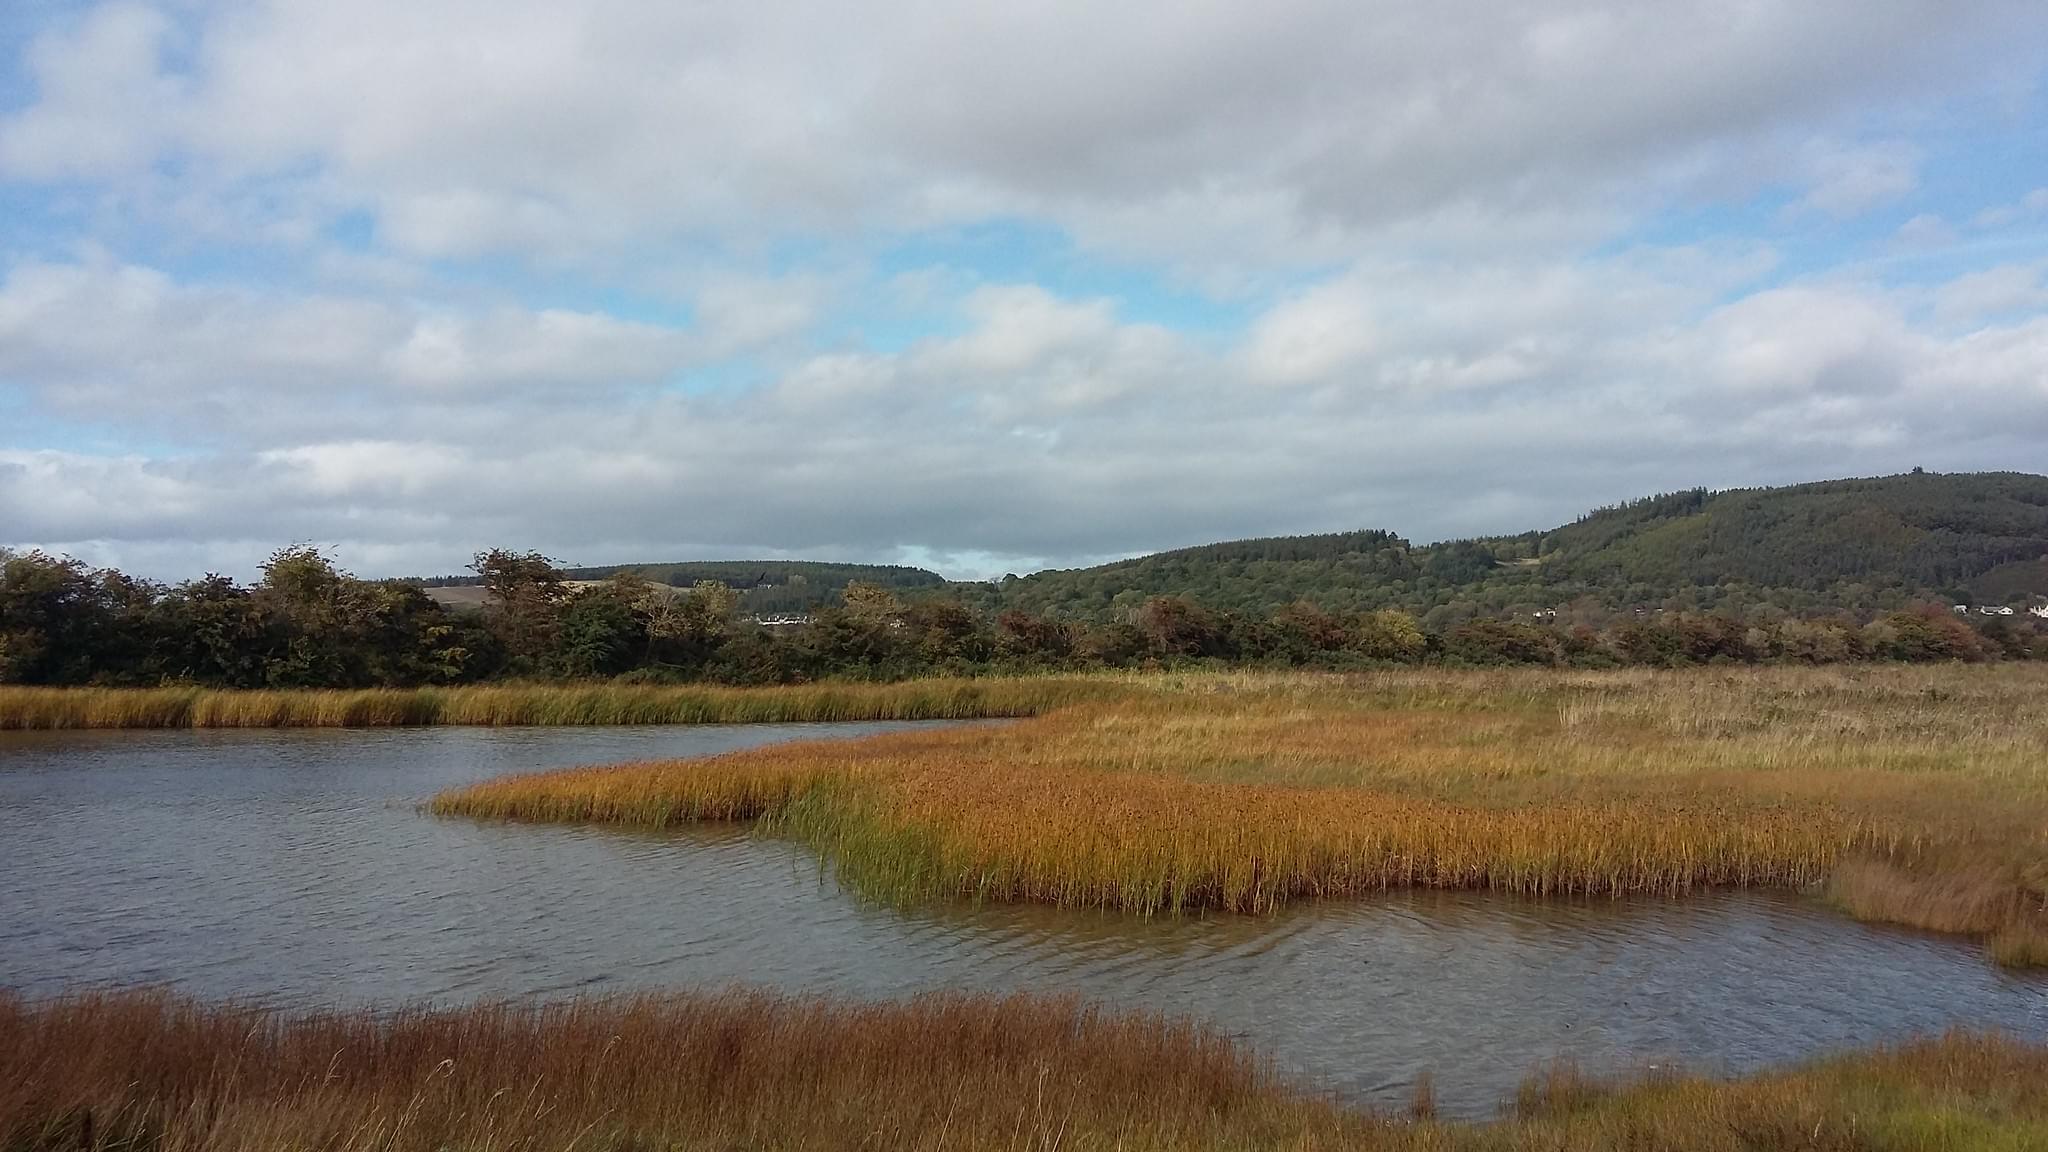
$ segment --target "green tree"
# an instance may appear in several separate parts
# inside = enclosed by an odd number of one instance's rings
[[[645,650],[646,635],[641,618],[635,612],[637,589],[624,588],[614,583],[583,590],[573,596],[560,612],[556,629],[557,644],[549,670],[569,678],[610,677],[632,668],[636,656]]]
[[[1356,623],[1350,646],[1361,655],[1371,659],[1412,663],[1420,661],[1429,651],[1429,639],[1417,621],[1406,613],[1394,610],[1380,610],[1362,615]]]
[[[486,620],[501,649],[507,669],[515,674],[532,674],[544,668],[557,643],[563,607],[570,594],[556,562],[537,552],[516,553],[500,548],[478,553],[470,565],[487,591]]]
[[[85,683],[105,670],[106,645],[117,614],[127,600],[130,583],[117,573],[93,571],[75,559],[55,557],[40,551],[0,556],[0,682],[29,683]]]

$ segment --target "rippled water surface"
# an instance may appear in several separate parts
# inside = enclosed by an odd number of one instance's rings
[[[439,788],[512,771],[636,757],[699,754],[789,739],[852,735],[901,724],[681,728],[93,733],[0,733],[0,984],[37,996],[88,983],[168,983],[199,994],[293,1005],[607,991],[742,981],[799,989],[888,997],[934,988],[1067,990],[1114,1003],[1199,1015],[1249,1039],[1297,1078],[1356,1101],[1400,1105],[1417,1071],[1431,1069],[1444,1108],[1484,1116],[1537,1063],[1563,1054],[1600,1069],[1676,1061],[1706,1071],[1739,1072],[1824,1050],[1968,1024],[2048,1039],[2048,982],[2001,973],[1969,942],[1856,924],[1789,897],[1717,896],[1691,900],[1558,903],[1433,893],[1299,909],[1275,917],[1154,920],[1016,907],[907,912],[860,903],[840,891],[802,848],[729,830],[668,835],[435,820],[416,806]]]

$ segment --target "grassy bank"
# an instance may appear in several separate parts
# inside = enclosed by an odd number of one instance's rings
[[[895,900],[959,897],[1109,907],[1145,914],[1212,907],[1254,912],[1303,898],[1343,898],[1405,886],[1484,888],[1528,894],[1677,893],[1717,885],[1822,890],[1859,916],[1989,936],[2000,959],[2031,964],[2048,951],[2048,669],[1984,668],[1568,673],[1402,672],[1356,678],[1220,675],[1129,680],[1119,694],[1080,701],[1013,726],[892,734],[860,741],[778,746],[700,760],[589,768],[491,781],[436,798],[443,815],[660,826],[688,821],[760,819],[817,847],[863,892]]]
[[[1443,1125],[1422,1117],[1352,1113],[1289,1088],[1243,1048],[1201,1025],[1093,1010],[1069,1000],[948,996],[891,1004],[859,1004],[734,992],[374,1014],[273,1015],[245,1008],[204,1006],[153,992],[101,995],[32,1004],[0,996],[0,1146],[15,1152],[271,1152],[282,1149],[482,1152],[515,1149],[1365,1149],[1487,1152],[1506,1149],[1863,1150],[2037,1148],[2048,1135],[2048,1050],[1964,1034],[1835,1059],[1736,1083],[1674,1078],[1634,1085],[1596,1083],[1559,1068],[1532,1078],[1498,1123]]]
[[[1029,716],[1117,691],[1106,681],[1048,678],[926,679],[894,683],[840,683],[777,687],[573,685],[520,684],[445,688],[280,691],[243,691],[190,688],[125,689],[0,687],[0,729],[204,728],[573,725],[680,724],[965,719]]]

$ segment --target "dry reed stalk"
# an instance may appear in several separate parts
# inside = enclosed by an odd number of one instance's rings
[[[1731,1083],[1669,1076],[1603,1083],[1559,1064],[1526,1083],[1513,1114],[1492,1125],[1434,1121],[1432,1094],[1419,1088],[1409,1119],[1346,1111],[1278,1084],[1265,1064],[1208,1028],[1149,1015],[1107,1012],[1064,999],[951,994],[893,1003],[857,1003],[737,990],[594,1000],[289,1015],[198,1003],[160,992],[93,993],[34,1003],[0,993],[0,1147],[12,1152],[369,1152],[629,1152],[728,1149],[1130,1150],[1211,1149],[1389,1152],[1623,1152],[1785,1152],[2048,1148],[2048,1049],[1967,1033],[1846,1055]]]
[[[442,724],[487,726],[747,723],[1006,718],[1034,715],[1076,702],[1124,692],[1111,680],[1079,678],[926,679],[878,684],[833,683],[761,688],[708,686],[572,685],[525,684],[405,689],[247,691],[188,688],[135,689],[0,687],[0,729],[315,727],[379,727]]]
[[[1068,999],[940,995],[899,1003],[850,1003],[749,991],[562,1002],[284,1016],[238,1006],[208,1007],[161,993],[92,994],[32,1005],[0,995],[0,1147],[197,1149],[376,1148],[388,1150],[704,1147],[995,1148],[1019,1133],[1036,1143],[1064,1132],[1069,1147],[1194,1146],[1257,1141],[1275,1131],[1334,1131],[1341,1121],[1333,1110],[1277,1086],[1263,1064],[1208,1028],[1148,1015],[1108,1013]]]
[[[1076,704],[1017,725],[766,748],[702,760],[583,769],[487,782],[436,798],[436,812],[492,818],[664,825],[702,819],[762,819],[819,847],[859,889],[894,900],[957,896],[1172,913],[1205,906],[1257,912],[1294,899],[1346,897],[1409,885],[1534,893],[1676,893],[1723,885],[1809,890],[1835,877],[1841,902],[1857,913],[1935,929],[2010,936],[2001,956],[2028,956],[2019,879],[2048,868],[2048,720],[2036,703],[2048,672],[2007,667],[1928,674],[1923,669],[1599,674],[1399,673],[1351,678],[1259,675],[1128,682],[1119,696]],[[1876,875],[1917,877],[1884,897]]]

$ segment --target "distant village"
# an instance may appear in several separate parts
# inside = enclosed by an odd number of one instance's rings
[[[1990,617],[2014,617],[2022,611],[2010,605],[1984,605],[1954,604],[1951,611],[1958,616],[1978,615]],[[1541,621],[1556,621],[1559,617],[1559,609],[1547,608],[1529,612],[1530,618]],[[2048,601],[2024,608],[2026,614],[2048,620]],[[1633,610],[1637,616],[1664,614],[1667,609],[1639,607]]]
[[[1954,604],[1951,610],[1958,615],[1968,615],[1974,612],[1979,615],[2007,617],[2016,615],[2016,609],[2008,605],[1980,605]],[[2026,609],[2027,613],[2037,617],[2048,618],[2048,603],[2031,606]]]

